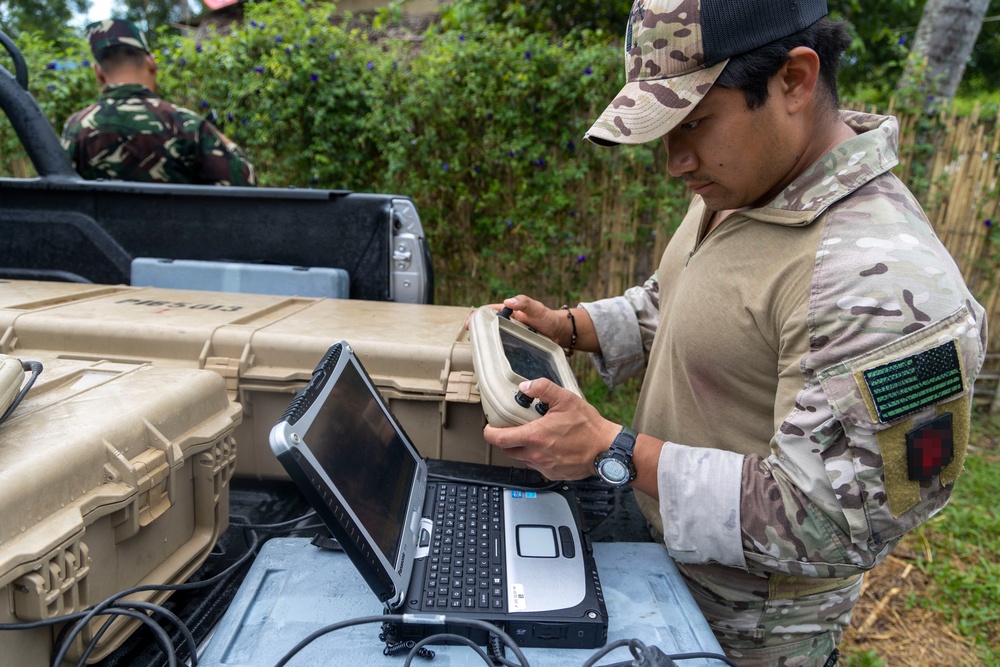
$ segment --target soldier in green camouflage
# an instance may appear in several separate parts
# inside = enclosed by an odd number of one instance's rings
[[[95,61],[93,68],[103,91],[97,102],[73,114],[65,124],[62,140],[76,170],[83,178],[191,184],[249,186],[257,185],[254,168],[241,149],[223,134],[207,119],[187,109],[173,105],[156,95],[157,66],[144,33],[133,24],[123,20],[108,20],[89,24],[87,35]]]
[[[584,400],[542,378],[523,383],[520,391],[549,405],[546,415],[522,427],[485,429],[485,439],[554,479],[579,479],[599,472],[605,458],[616,458],[629,474],[605,481],[631,484],[655,533],[665,544],[727,655],[740,666],[831,667],[868,570],[878,565],[906,533],[944,507],[964,466],[975,378],[983,363],[987,330],[985,315],[912,194],[891,171],[897,163],[898,124],[894,118],[839,110],[836,81],[839,60],[850,41],[841,25],[826,18],[826,0],[635,0],[625,38],[626,85],[585,136],[601,146],[662,140],[668,152],[667,171],[694,192],[692,204],[649,281],[619,296],[580,305],[565,312],[522,295],[504,301],[518,319],[563,345],[590,351],[609,385],[645,373],[632,430],[604,418]]]

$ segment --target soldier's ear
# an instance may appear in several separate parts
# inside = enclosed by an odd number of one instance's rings
[[[791,113],[796,113],[802,110],[813,96],[818,82],[820,65],[818,55],[812,49],[805,47],[796,47],[788,52],[788,60],[779,72],[780,90],[787,109]]]
[[[158,67],[155,59],[152,55],[147,53],[145,58],[146,66],[147,70],[150,74],[155,76],[158,70]]]
[[[98,82],[102,87],[106,84],[107,80],[106,74],[99,64],[100,63],[94,62],[92,65],[92,67]]]

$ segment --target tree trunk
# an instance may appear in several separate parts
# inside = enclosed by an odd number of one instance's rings
[[[965,66],[980,32],[990,0],[927,0],[915,37],[911,55],[897,89],[905,93],[919,91],[922,104],[929,112],[946,107],[953,98],[964,74]]]

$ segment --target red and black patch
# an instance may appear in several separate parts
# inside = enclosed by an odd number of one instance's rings
[[[955,457],[952,413],[944,413],[933,420],[906,433],[906,443],[908,463],[908,475],[910,480],[916,481],[929,479],[940,473]]]

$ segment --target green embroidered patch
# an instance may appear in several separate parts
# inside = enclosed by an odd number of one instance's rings
[[[912,413],[960,393],[964,390],[964,380],[955,342],[950,341],[931,349],[866,370],[862,373],[880,422],[885,423]]]

